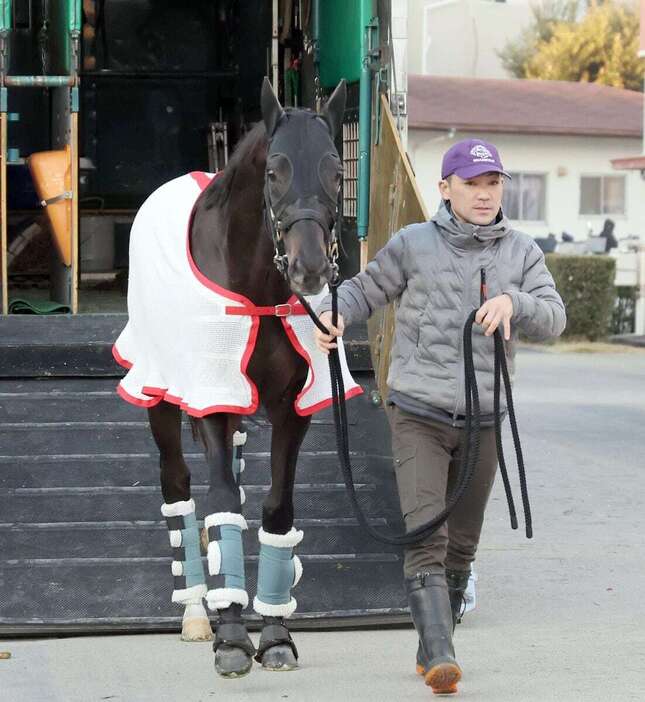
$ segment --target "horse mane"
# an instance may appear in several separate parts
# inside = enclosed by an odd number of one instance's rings
[[[231,157],[219,177],[214,178],[204,194],[204,204],[206,209],[224,206],[229,197],[232,185],[237,172],[247,161],[256,159],[260,151],[265,152],[268,144],[266,129],[263,121],[258,121],[237,144]]]

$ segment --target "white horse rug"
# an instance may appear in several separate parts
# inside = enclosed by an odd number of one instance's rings
[[[116,361],[129,370],[117,388],[122,398],[136,405],[150,407],[164,400],[178,405],[192,416],[200,417],[217,412],[251,414],[257,411],[260,400],[257,389],[245,372],[253,351],[259,326],[258,310],[248,298],[221,288],[201,274],[191,256],[188,235],[193,207],[199,195],[213,178],[212,174],[196,172],[169,181],[151,194],[136,215],[131,231],[128,303],[129,321],[112,348]],[[309,415],[331,405],[331,384],[327,357],[314,344],[314,325],[294,295],[286,303],[275,309],[294,348],[307,361],[309,368],[306,382],[295,402],[295,411],[301,415]],[[363,392],[349,374],[341,339],[339,350],[347,399]],[[318,295],[306,298],[314,310],[327,292],[327,288]]]

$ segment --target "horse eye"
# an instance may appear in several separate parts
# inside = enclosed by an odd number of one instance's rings
[[[272,180],[275,180],[276,175],[274,170],[270,169],[271,170],[267,170],[266,173],[267,177]]]

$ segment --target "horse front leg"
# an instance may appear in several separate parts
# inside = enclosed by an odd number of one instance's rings
[[[297,668],[298,653],[284,620],[295,611],[297,604],[290,591],[297,584],[303,570],[298,557],[293,555],[293,549],[302,539],[303,533],[293,527],[294,517],[293,494],[298,453],[311,419],[297,415],[293,409],[293,403],[283,401],[278,409],[267,408],[272,427],[271,458],[272,485],[263,506],[262,527],[259,532],[260,550],[258,573],[257,594],[254,600],[254,610],[263,616],[263,626],[256,659],[267,670],[283,671]]]
[[[251,670],[255,650],[242,617],[242,610],[249,604],[246,588],[242,532],[247,529],[247,523],[241,513],[243,494],[238,484],[239,461],[235,461],[234,442],[241,443],[241,435],[234,432],[237,419],[225,414],[213,414],[198,420],[196,424],[206,448],[206,457],[210,474],[210,481],[204,526],[208,565],[208,590],[206,598],[209,609],[217,612],[216,634],[213,649],[215,653],[215,669],[219,675],[230,678],[243,676]]]
[[[199,535],[195,512],[195,505],[190,493],[190,473],[184,459],[181,443],[181,410],[176,406],[163,401],[148,410],[152,433],[160,453],[160,476],[162,493],[164,500],[161,510],[168,526],[170,542],[173,552],[172,572],[174,577],[174,586],[172,601],[184,606],[181,639],[185,641],[207,641],[213,638],[208,616],[202,602],[206,589],[205,576],[201,559]]]

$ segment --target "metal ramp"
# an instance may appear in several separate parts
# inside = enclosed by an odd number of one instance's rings
[[[5,318],[0,321],[0,375],[18,367],[22,378],[0,378],[0,635],[137,630],[178,630],[182,611],[170,602],[172,583],[167,531],[160,513],[161,498],[156,450],[149,432],[145,411],[126,404],[113,392],[120,373],[108,356],[114,330],[125,325],[124,315],[100,315],[65,319]],[[299,607],[292,621],[295,628],[396,623],[406,619],[400,552],[367,538],[354,519],[338,465],[332,416],[330,410],[315,416],[301,451],[295,494],[297,525],[306,535],[298,550],[305,572],[294,593]],[[370,395],[375,386],[363,337],[348,341],[350,367],[366,393],[348,403],[355,480],[362,504],[373,524],[400,528],[386,419],[382,408],[373,405]],[[251,525],[244,537],[250,593],[255,591],[261,504],[269,482],[269,426],[261,415],[248,419],[243,482],[247,498],[245,514]],[[200,445],[194,443],[186,424],[183,438],[199,515],[207,487],[207,472]]]

